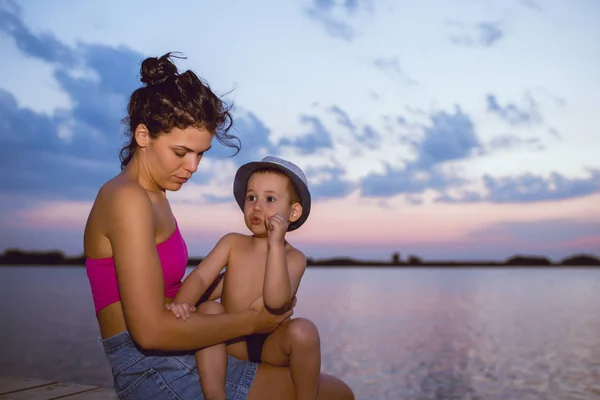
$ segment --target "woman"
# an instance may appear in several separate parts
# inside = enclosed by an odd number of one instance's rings
[[[292,314],[272,315],[265,310],[262,298],[258,298],[247,311],[218,315],[205,315],[196,313],[186,320],[178,319],[164,307],[176,294],[185,271],[188,256],[187,249],[167,200],[166,191],[177,191],[196,171],[203,154],[210,149],[214,137],[227,146],[236,147],[230,140],[237,139],[227,133],[232,124],[228,110],[219,98],[190,70],[179,75],[169,53],[159,58],[149,58],[143,61],[141,68],[141,81],[146,84],[132,94],[128,106],[129,144],[121,150],[122,172],[101,186],[88,218],[84,236],[86,265],[105,351],[113,372],[115,388],[121,399],[194,399],[203,397],[193,353],[195,349],[224,342],[240,336],[271,331]],[[293,399],[293,386],[288,369],[253,363],[229,357],[227,372],[227,398],[242,399]],[[322,373],[318,399],[354,399],[351,389],[337,378]]]

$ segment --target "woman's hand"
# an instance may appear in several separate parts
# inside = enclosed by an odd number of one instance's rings
[[[171,310],[176,317],[185,320],[189,317],[191,312],[196,312],[196,307],[188,305],[187,303],[178,303],[174,302],[172,303],[166,303],[164,307],[168,310]]]
[[[276,329],[280,324],[293,315],[293,308],[296,303],[296,298],[293,299],[290,309],[284,313],[276,315],[269,312],[265,307],[262,295],[253,301],[250,307],[251,311],[253,311],[254,317],[252,328],[253,333],[269,333]]]

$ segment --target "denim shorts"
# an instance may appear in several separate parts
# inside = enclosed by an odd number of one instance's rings
[[[115,389],[119,398],[128,400],[167,399],[197,399],[204,400],[199,377],[193,353],[164,353],[143,350],[135,344],[128,331],[124,331],[102,341],[105,353],[111,366],[114,380]],[[226,384],[226,393],[227,399],[238,400],[246,399],[254,379],[257,370],[258,364],[248,361],[240,360],[228,355],[227,361]]]

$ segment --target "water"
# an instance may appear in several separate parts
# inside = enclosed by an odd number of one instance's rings
[[[314,269],[307,271],[299,293],[295,315],[309,318],[317,324],[321,333],[323,357],[322,370],[342,378],[354,389],[357,399],[463,400],[488,399],[567,400],[600,398],[600,269],[352,269]],[[0,376],[22,376],[112,386],[110,371],[97,339],[98,329],[84,268],[73,267],[3,267],[0,271]]]

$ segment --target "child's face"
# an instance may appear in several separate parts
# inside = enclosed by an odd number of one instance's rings
[[[259,172],[252,175],[248,181],[244,211],[245,223],[252,233],[258,236],[266,236],[265,215],[270,216],[279,214],[291,221],[297,220],[300,216],[301,212],[301,208],[299,203],[291,204],[291,197],[287,186],[292,184],[288,178],[279,174],[267,172]]]

